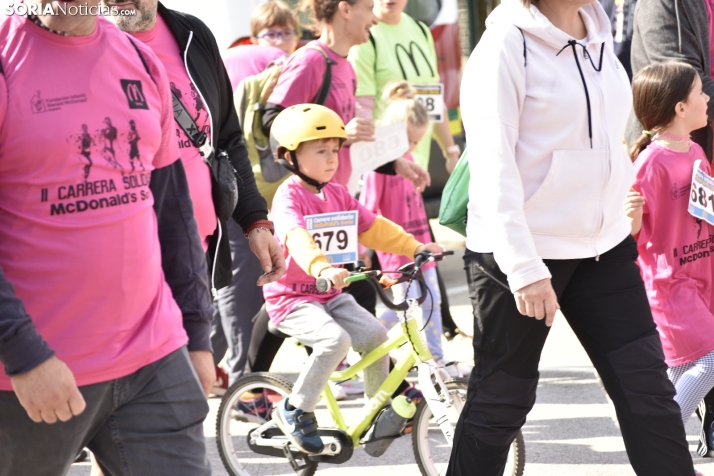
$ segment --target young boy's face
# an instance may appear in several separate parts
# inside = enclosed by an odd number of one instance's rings
[[[256,37],[251,38],[251,42],[258,45],[275,47],[285,51],[289,56],[293,53],[297,47],[299,39],[296,29],[292,26],[286,25],[274,25],[261,30]]]
[[[339,162],[338,154],[340,147],[339,139],[335,138],[325,139],[309,141],[302,143],[296,152],[298,159],[298,166],[300,171],[309,177],[319,182],[329,182],[336,172]]]

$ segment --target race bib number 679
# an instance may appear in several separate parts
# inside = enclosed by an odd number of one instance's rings
[[[705,221],[710,224],[714,225],[714,179],[700,169],[701,160],[697,160],[694,164],[688,209],[690,214]]]
[[[358,258],[358,243],[357,239],[358,211],[346,211],[305,216],[306,228],[313,240],[320,248],[328,260],[334,264],[338,264],[356,262]]]

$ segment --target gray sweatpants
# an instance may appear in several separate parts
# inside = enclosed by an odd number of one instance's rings
[[[337,296],[326,304],[308,303],[300,305],[277,326],[280,331],[295,338],[306,346],[312,347],[313,351],[294,386],[289,399],[290,404],[306,412],[313,412],[319,400],[321,393],[333,372],[352,346],[357,353],[365,354],[387,341],[387,330],[374,316],[357,304],[351,295],[344,293]],[[388,355],[365,369],[365,394],[369,398],[374,395],[388,374]]]

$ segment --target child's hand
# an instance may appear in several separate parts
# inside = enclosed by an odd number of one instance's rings
[[[624,203],[624,207],[627,215],[630,219],[634,220],[641,219],[643,214],[643,207],[645,203],[645,199],[640,193],[631,188],[627,195]]]
[[[416,251],[415,255],[423,251],[427,251],[434,254],[439,253],[441,253],[445,251],[444,247],[436,243],[429,243],[419,246]]]
[[[350,275],[349,271],[343,268],[328,268],[322,271],[319,276],[320,277],[328,279],[332,282],[334,288],[341,289],[349,285],[349,283],[345,283],[344,280],[346,278]]]

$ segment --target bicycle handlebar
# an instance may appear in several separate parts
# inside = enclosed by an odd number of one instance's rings
[[[431,261],[440,261],[446,256],[453,255],[453,251],[447,251],[440,253],[433,254],[427,251],[423,251],[415,256],[415,261],[403,266],[397,271],[385,271],[363,270],[356,272],[350,274],[343,282],[347,283],[364,280],[368,280],[375,289],[382,302],[390,309],[397,311],[405,311],[409,308],[408,299],[401,303],[395,304],[383,291],[396,283],[418,281],[420,288],[420,298],[416,300],[420,306],[426,300],[427,292],[427,287],[422,274],[421,269],[423,265]],[[316,281],[316,287],[320,292],[325,293],[329,291],[332,287],[332,282],[326,278],[319,277]],[[386,274],[400,274],[400,277],[390,283],[384,282],[381,278],[379,281],[375,278],[380,275],[384,278]]]

